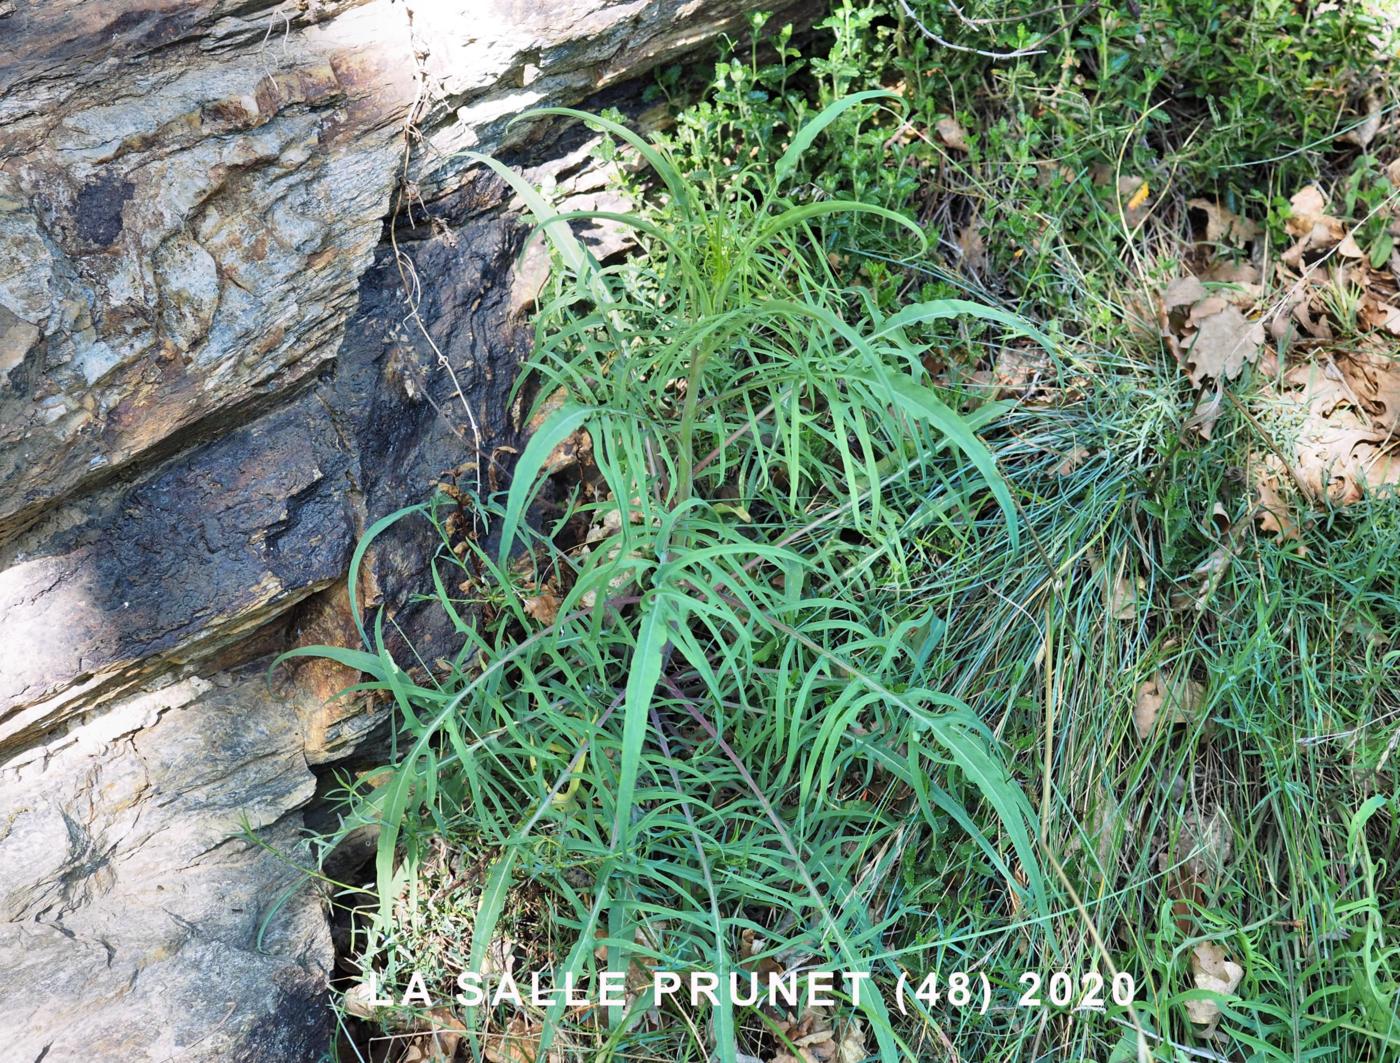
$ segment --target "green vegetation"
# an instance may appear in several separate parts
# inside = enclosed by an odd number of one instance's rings
[[[639,255],[607,268],[592,260],[549,204],[498,163],[552,241],[557,270],[538,312],[536,350],[523,381],[541,423],[501,496],[435,500],[385,520],[433,519],[444,538],[432,585],[464,643],[449,669],[405,671],[386,651],[379,619],[360,650],[317,649],[369,675],[362,687],[397,703],[396,760],[348,785],[345,827],[379,826],[375,886],[354,952],[388,986],[421,971],[445,1000],[459,971],[514,962],[517,972],[870,970],[873,991],[827,1011],[652,1002],[633,993],[616,1009],[477,1007],[434,1022],[464,1032],[459,1053],[488,1059],[1377,1060],[1400,1058],[1399,755],[1400,501],[1377,481],[1329,494],[1297,470],[1308,436],[1289,371],[1368,353],[1382,369],[1369,429],[1400,413],[1384,404],[1394,336],[1368,322],[1396,297],[1388,273],[1396,219],[1387,27],[1358,6],[1174,3],[1055,6],[1024,16],[1009,5],[839,1],[809,42],[754,18],[754,39],[732,46],[699,104],[686,103],[679,70],[660,80],[678,109],[676,126],[653,143],[604,118],[605,152],[630,159]],[[1311,293],[1293,327],[1274,329],[1238,372],[1202,372],[1203,322],[1230,298],[1251,322],[1291,308],[1288,270]],[[1025,971],[1056,973],[1133,976],[1135,1003],[1092,1011],[1017,1007]],[[990,1010],[898,1000],[900,976],[986,974]],[[1304,207],[1289,198],[1316,182],[1342,228],[1284,269]],[[1210,291],[1185,317],[1160,294],[1166,279],[1193,275]],[[549,477],[559,500],[535,500]]]

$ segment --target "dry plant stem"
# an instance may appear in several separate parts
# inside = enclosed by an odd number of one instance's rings
[[[1044,54],[1045,49],[1039,47],[1008,52],[995,52],[955,45],[932,32],[917,16],[908,0],[898,0],[905,14],[924,35],[941,46],[950,50],[1000,60]]]
[[[482,495],[482,438],[478,421],[450,362],[433,339],[420,313],[421,291],[416,272],[397,242],[397,223],[407,190],[411,187],[410,170],[413,140],[417,121],[427,104],[426,73],[415,56],[419,89],[405,119],[399,185],[395,194],[395,202],[388,226],[393,257],[400,279],[407,311],[403,321],[412,322],[436,356],[439,366],[447,372],[471,427],[477,493]],[[461,432],[433,398],[425,384],[420,384],[424,394],[455,435],[462,439]],[[409,279],[411,272],[413,276],[412,284]]]

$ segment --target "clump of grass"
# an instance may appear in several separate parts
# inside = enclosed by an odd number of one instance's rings
[[[494,541],[445,542],[435,576],[442,606],[457,621],[464,645],[447,676],[409,678],[388,655],[380,631],[366,632],[366,651],[315,650],[364,670],[399,706],[398,759],[369,786],[354,788],[347,824],[378,824],[378,909],[363,954],[392,980],[409,959],[396,951],[395,906],[433,834],[500,852],[482,887],[468,963],[481,967],[515,881],[525,877],[551,897],[553,926],[569,939],[553,963],[554,978],[596,974],[599,947],[615,972],[641,960],[726,974],[740,963],[744,933],[767,941],[765,956],[894,976],[883,939],[908,913],[886,883],[907,852],[935,833],[965,837],[978,853],[986,906],[1007,917],[1045,915],[1051,895],[1036,847],[1036,812],[1005,766],[990,727],[935,679],[943,603],[917,589],[911,578],[949,553],[968,554],[993,527],[1018,544],[1016,502],[979,433],[1003,411],[996,403],[956,413],[933,386],[907,331],[929,322],[970,316],[1049,345],[1036,329],[1005,311],[959,299],[913,304],[886,316],[832,273],[822,220],[861,212],[913,230],[897,212],[849,200],[793,201],[789,182],[804,150],[840,115],[887,95],[870,91],[835,102],[796,132],[782,157],[743,170],[720,201],[704,200],[664,153],[613,122],[585,117],[637,152],[654,169],[666,200],[659,214],[629,218],[647,254],[620,266],[600,267],[538,195],[500,164],[482,158],[516,188],[554,244],[561,277],[541,312],[531,374],[551,412],[522,453],[507,497],[469,500]],[[590,440],[598,487],[569,499],[549,527],[536,530],[524,520],[550,451],[583,431]],[[734,1060],[758,1018],[724,1003],[697,1019],[707,1031],[690,1050]],[[860,1003],[884,1058],[909,1051],[878,989]],[[605,530],[581,548],[563,533],[575,521]],[[1029,921],[1022,932],[1035,951],[1048,946],[1044,924]],[[613,1022],[626,1034],[648,1007],[641,1002]],[[526,607],[545,588],[554,604],[545,619]],[[562,1006],[549,1015],[542,1052],[560,1028]],[[446,591],[469,586],[474,602]]]

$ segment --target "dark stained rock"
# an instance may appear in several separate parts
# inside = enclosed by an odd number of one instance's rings
[[[0,661],[0,750],[35,739],[60,721],[180,660],[211,652],[343,575],[354,532],[349,496],[354,485],[352,460],[323,403],[309,394],[273,414],[175,458],[133,484],[84,500],[80,516],[64,513],[24,538],[42,545],[15,553],[0,575],[0,619],[10,631],[7,649]]]

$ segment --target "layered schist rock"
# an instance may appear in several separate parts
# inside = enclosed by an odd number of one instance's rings
[[[537,179],[586,204],[606,190],[579,134],[506,123],[533,105],[577,102],[638,76],[738,24],[751,0],[49,0],[0,0],[0,617],[0,1034],[6,1059],[317,1059],[330,1032],[324,985],[332,957],[321,896],[297,878],[302,810],[316,789],[312,768],[349,752],[374,720],[356,706],[325,701],[354,678],[324,663],[266,675],[271,655],[291,645],[351,637],[343,583],[352,545],[369,521],[425,497],[434,481],[519,442],[507,405],[531,292],[517,265],[525,231],[500,183],[459,155],[462,148],[507,152]],[[362,575],[363,598],[395,609],[422,586],[433,537],[407,525],[381,540]],[[439,634],[404,610],[400,622],[430,647]]]

